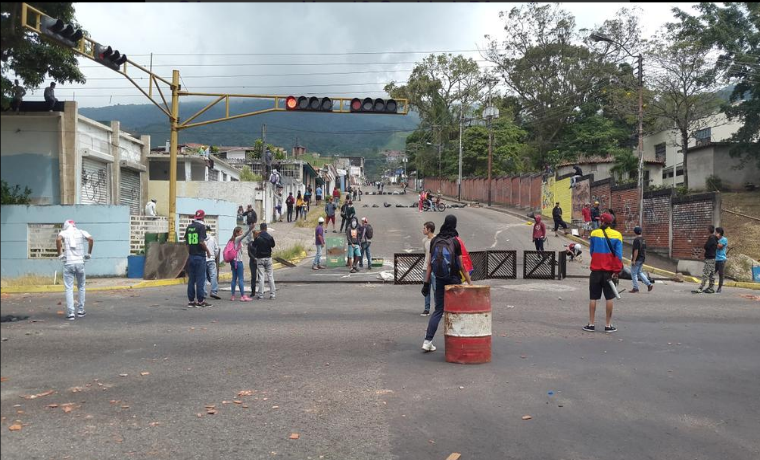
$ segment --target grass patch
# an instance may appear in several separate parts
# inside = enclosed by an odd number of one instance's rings
[[[273,252],[273,258],[281,258],[286,260],[290,260],[301,256],[305,251],[304,245],[300,243],[296,243],[290,247]]]
[[[312,206],[310,212],[308,212],[305,220],[300,219],[296,221],[295,226],[302,228],[316,228],[318,221],[318,217],[326,217],[324,212],[324,208],[321,204],[320,206]]]
[[[5,278],[0,281],[0,287],[36,286],[49,285],[54,285],[54,276],[25,275],[17,278]],[[62,284],[62,272],[59,272],[55,284],[58,285]]]

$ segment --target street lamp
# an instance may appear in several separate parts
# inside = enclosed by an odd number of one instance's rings
[[[589,37],[593,41],[598,42],[603,41],[617,46],[628,54],[628,55],[637,59],[638,69],[639,108],[638,109],[638,143],[637,150],[639,162],[638,165],[638,181],[639,203],[639,227],[643,227],[643,166],[644,162],[643,157],[643,54],[634,55],[620,43],[604,35],[596,33],[592,33]]]

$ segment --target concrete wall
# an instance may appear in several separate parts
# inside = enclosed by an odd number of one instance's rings
[[[508,205],[526,209],[532,209],[539,210],[541,206],[542,175],[523,175],[492,178],[491,187],[491,199],[493,204]],[[462,179],[462,200],[477,201],[481,203],[488,203],[488,180],[483,178]],[[444,196],[457,197],[458,189],[456,181],[443,180],[434,178],[430,179],[426,178],[423,182],[423,188],[432,190],[435,194],[439,189]]]
[[[237,203],[223,200],[199,198],[177,198],[177,210],[178,214],[193,215],[197,210],[202,209],[208,216],[217,216],[217,224],[219,228],[215,229],[218,241],[223,250],[225,244],[232,234],[232,232],[237,225]],[[182,234],[179,230],[179,219],[175,219],[175,226],[178,235]]]
[[[756,186],[760,186],[760,172],[755,161],[751,160],[740,166],[741,160],[730,156],[730,146],[724,145],[714,145],[695,150],[687,153],[689,161],[688,166],[689,183],[690,189],[699,190],[707,190],[706,179],[713,174],[720,178],[725,189],[740,191],[744,190],[744,185],[748,182],[754,183]]]
[[[125,206],[101,205],[65,205],[39,206],[5,205],[2,209],[2,213],[0,253],[2,257],[2,277],[14,277],[30,274],[52,277],[55,271],[61,272],[63,265],[57,258],[30,259],[28,254],[29,224],[62,224],[65,220],[72,219],[76,222],[78,228],[88,231],[95,240],[92,259],[86,265],[87,274],[91,276],[126,276],[127,258],[130,252],[130,223],[129,208]],[[55,248],[55,239],[51,236],[51,246]]]
[[[3,134],[0,138],[0,167],[2,178],[11,186],[20,185],[21,190],[28,186],[32,191],[31,197],[34,204],[61,204],[60,187],[59,157],[61,146],[58,134],[61,117],[57,113],[51,114],[21,115],[8,113],[2,116]]]

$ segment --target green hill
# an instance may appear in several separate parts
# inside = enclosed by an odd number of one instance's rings
[[[364,155],[386,149],[403,149],[405,137],[417,127],[419,119],[413,112],[406,116],[396,115],[339,114],[275,112],[179,131],[180,143],[194,142],[214,145],[241,146],[252,145],[255,140],[260,137],[262,124],[267,124],[267,142],[288,149],[297,143],[306,147],[308,151],[320,153],[324,155],[341,154]],[[149,134],[153,147],[164,145],[169,138],[169,127],[167,117],[152,104],[137,105],[118,105],[99,108],[81,108],[80,113],[89,118],[101,121],[119,120],[124,130],[137,134]],[[230,115],[239,114],[271,107],[268,101],[252,100],[230,104]],[[182,119],[188,118],[204,107],[204,103],[192,101],[181,103],[180,114]],[[224,105],[220,104],[193,121],[196,122],[224,116]]]

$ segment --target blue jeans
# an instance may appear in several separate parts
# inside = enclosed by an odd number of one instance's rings
[[[425,339],[429,341],[432,340],[436,332],[440,321],[444,312],[444,298],[445,286],[455,284],[461,284],[461,279],[457,276],[452,276],[448,278],[440,278],[436,279],[435,284],[434,298],[435,304],[435,311],[431,316],[429,322]]]
[[[431,293],[427,293],[429,294],[425,297],[425,303],[424,312],[429,313],[432,293],[434,293],[436,288],[436,277],[431,275]]]
[[[85,284],[86,280],[84,267],[84,263],[64,265],[63,276],[63,280],[65,288],[65,295],[67,307],[67,316],[73,316],[75,313],[75,309],[73,287],[74,280],[76,277],[79,300],[77,306],[77,311],[82,312],[84,311],[85,298]]]
[[[197,299],[198,302],[203,302],[205,297],[206,261],[205,255],[190,255],[188,263],[188,287],[187,292],[189,301],[193,301]]]
[[[245,295],[244,282],[244,265],[242,261],[232,261],[230,264],[232,273],[231,294],[234,298],[235,293],[236,283],[239,288],[241,296]]]
[[[633,286],[634,291],[639,289],[638,280],[639,275],[642,281],[646,286],[650,286],[652,283],[647,279],[646,275],[642,272],[643,261],[639,262],[636,262],[631,265],[631,274]]]
[[[370,248],[371,242],[363,242],[365,243],[361,243],[361,253],[359,261],[360,261],[358,265],[363,266],[363,260],[366,253],[367,264],[367,267],[371,267],[371,257]]]
[[[214,294],[218,294],[218,278],[216,262],[215,260],[206,260],[206,278],[210,284],[210,293]]]
[[[313,265],[311,266],[316,267],[317,267],[321,265],[321,260],[323,245],[317,244],[316,247],[316,253],[314,257]]]

